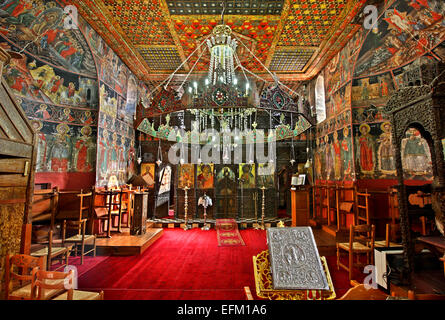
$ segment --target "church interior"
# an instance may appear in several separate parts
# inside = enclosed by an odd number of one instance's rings
[[[441,0],[112,0],[7,0],[0,3],[0,296],[0,300],[445,300],[445,2]]]

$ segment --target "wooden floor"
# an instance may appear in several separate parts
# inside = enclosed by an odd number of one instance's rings
[[[312,228],[313,233],[314,235],[315,241],[317,245],[320,256],[329,256],[336,255],[336,238],[322,229],[316,228]]]
[[[112,238],[98,238],[96,241],[97,251],[97,255],[137,255],[142,253],[152,244],[158,239],[162,236],[163,230],[162,228],[147,228],[145,235],[130,235],[129,229],[123,228],[122,233],[112,233]]]

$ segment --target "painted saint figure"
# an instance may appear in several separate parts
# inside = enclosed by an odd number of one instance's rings
[[[381,143],[380,144],[377,152],[379,161],[379,169],[382,173],[389,174],[395,174],[395,171],[394,150],[392,142],[391,129],[391,125],[389,122],[385,122],[380,126],[383,132],[380,136],[380,139],[377,141]]]
[[[342,173],[341,167],[342,163],[341,158],[341,147],[340,143],[338,139],[338,135],[337,131],[334,131],[333,136],[334,142],[333,140],[332,147],[334,155],[334,176],[337,180],[341,179],[341,171]]]
[[[373,137],[369,134],[370,130],[369,124],[364,124],[360,125],[359,130],[361,134],[359,138],[358,148],[359,162],[361,168],[361,172],[368,174],[374,172],[374,144],[372,138]]]
[[[326,178],[328,181],[331,177],[331,174],[333,170],[333,166],[334,166],[332,154],[329,141],[329,137],[327,134],[324,139],[325,141],[325,148],[324,146],[325,154],[325,158]]]
[[[93,170],[94,164],[94,158],[95,144],[91,137],[92,130],[90,126],[86,126],[81,128],[81,137],[77,141],[75,145],[75,153],[74,162],[76,170],[80,172],[89,172]]]
[[[352,156],[351,139],[349,136],[349,130],[346,126],[343,130],[343,139],[341,143],[341,147],[343,160],[343,168],[345,176],[345,177],[350,175],[352,171]]]
[[[56,172],[66,172],[69,170],[70,148],[69,129],[68,125],[64,124],[59,124],[56,128],[57,134],[56,132],[53,144],[49,152],[50,164],[51,171]]]
[[[47,140],[45,134],[40,130],[43,128],[43,124],[41,121],[37,120],[32,120],[31,123],[37,135],[37,141],[38,139],[37,145],[36,166],[36,171],[39,172],[46,171],[47,169],[47,157],[46,159],[47,153]]]

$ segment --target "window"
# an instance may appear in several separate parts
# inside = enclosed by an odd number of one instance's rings
[[[325,95],[324,84],[324,80],[323,76],[320,75],[316,80],[315,91],[316,113],[317,119],[317,123],[320,123],[326,119]]]

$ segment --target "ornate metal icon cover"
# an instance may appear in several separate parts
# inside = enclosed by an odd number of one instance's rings
[[[303,289],[314,290],[328,290],[329,288],[325,272],[323,270],[317,247],[310,227],[295,227],[293,228],[268,228],[267,231],[268,244],[269,248],[271,269],[274,289],[280,289],[299,290]]]

